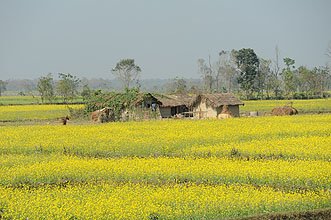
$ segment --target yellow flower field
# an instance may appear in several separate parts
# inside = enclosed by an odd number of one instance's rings
[[[15,106],[0,106],[0,121],[10,121],[23,120],[44,119],[54,119],[58,117],[62,117],[67,114],[69,113],[69,112],[66,105],[17,105]],[[68,105],[72,108],[81,108],[84,106],[82,105]]]
[[[264,100],[244,101],[245,105],[240,107],[240,111],[271,111],[273,108],[286,105],[291,105],[298,110],[302,112],[303,111],[310,111],[325,110],[329,112],[331,111],[331,99],[329,98],[327,99],[320,99],[298,100]]]
[[[198,156],[232,156],[232,151],[236,151],[243,156],[260,156],[264,157],[271,156],[288,158],[317,159],[331,160],[330,136],[331,130],[331,115],[303,115],[291,117],[273,117],[239,118],[228,120],[202,120],[198,121],[192,120],[172,120],[137,122],[122,122],[102,124],[67,126],[10,126],[1,128],[0,147],[0,153],[17,153],[32,154],[40,152],[47,153],[66,153],[76,155],[99,157],[110,157],[133,156],[143,157],[154,156]]]
[[[96,184],[70,185],[61,188],[48,186],[36,189],[23,188],[19,189],[1,188],[0,200],[4,211],[3,217],[16,219],[136,219],[211,219],[232,216],[242,216],[255,213],[291,210],[303,210],[331,206],[331,194],[323,191],[309,192],[292,192],[288,193],[275,190],[269,187],[262,187],[258,189],[249,185],[227,185],[221,184],[213,186],[205,185],[187,184],[165,185],[153,185],[134,183],[113,184],[100,182]]]
[[[304,115],[277,117],[240,118],[225,120],[170,120],[77,125],[13,126],[0,127],[0,215],[5,218],[18,219],[188,219],[210,219],[241,216],[289,210],[304,210],[331,207],[331,114],[322,115]]]
[[[251,183],[265,185],[270,185],[280,187],[305,188],[313,189],[317,187],[326,189],[331,188],[331,166],[330,162],[320,160],[316,161],[296,160],[287,161],[285,160],[255,160],[251,161],[228,158],[218,158],[214,157],[204,158],[170,158],[166,157],[150,158],[128,158],[108,159],[82,158],[73,156],[53,155],[48,156],[34,155],[27,156],[21,155],[2,155],[0,164],[3,170],[0,174],[0,184],[4,186],[18,186],[22,184],[26,184],[36,186],[46,184],[60,184],[67,181],[74,182],[91,182],[95,181],[138,182],[163,183],[178,183],[189,182],[214,184],[223,183]]]

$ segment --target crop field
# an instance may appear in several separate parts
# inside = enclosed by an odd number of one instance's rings
[[[310,112],[330,112],[331,110],[331,99],[329,98],[327,99],[321,99],[299,100],[268,100],[248,101],[244,101],[245,105],[241,107],[240,108],[241,111],[270,111],[274,108],[279,106],[290,105],[291,105],[299,111],[299,113]]]
[[[171,120],[75,125],[12,126],[0,127],[0,216],[6,219],[215,219],[247,216],[252,214],[307,210],[331,207],[331,114],[272,117],[240,118],[224,120]]]
[[[13,121],[32,120],[36,120],[55,119],[58,117],[62,117],[69,113],[69,111],[67,107],[67,105],[14,105],[12,106],[0,106],[0,121]],[[74,108],[81,108],[84,106],[82,105],[69,105],[69,107]]]

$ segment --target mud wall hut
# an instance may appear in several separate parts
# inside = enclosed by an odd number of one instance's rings
[[[239,117],[239,105],[244,105],[244,103],[233,95],[234,94],[226,93],[220,93],[216,94],[201,94],[197,96],[193,99],[189,105],[192,109],[193,113],[195,119],[212,118],[217,118],[218,116],[222,111],[223,105],[227,105],[234,117]]]

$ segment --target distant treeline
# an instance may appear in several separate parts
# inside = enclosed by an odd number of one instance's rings
[[[4,81],[0,79],[0,95],[41,95],[43,104],[47,99],[50,103],[55,96],[63,96],[63,102],[70,101],[74,96],[81,95],[94,91],[124,91],[125,88],[130,88],[134,87],[143,92],[163,93],[167,94],[176,93],[188,93],[192,94],[209,93],[235,93],[242,99],[248,100],[263,99],[303,99],[324,98],[329,97],[330,93],[326,92],[331,90],[331,78],[330,63],[324,66],[309,68],[303,66],[295,67],[295,60],[288,57],[279,60],[278,47],[275,47],[275,60],[267,60],[259,57],[252,48],[243,48],[239,50],[223,51],[219,52],[216,61],[212,62],[210,55],[207,60],[198,59],[197,64],[197,71],[200,75],[200,79],[186,78],[177,77],[170,79],[140,79],[141,68],[134,63],[134,59],[123,59],[118,62],[112,72],[117,77],[114,80],[99,78],[88,79],[84,77],[80,79],[75,76],[70,74],[58,73],[58,79],[53,78],[54,75],[50,73],[46,76],[42,76],[38,79],[10,80]]]

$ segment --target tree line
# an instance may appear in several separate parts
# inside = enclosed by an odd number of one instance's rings
[[[328,65],[311,69],[304,66],[300,66],[296,68],[294,59],[287,57],[283,59],[285,68],[281,69],[280,65],[278,47],[275,47],[275,60],[273,61],[258,57],[254,50],[250,48],[244,48],[239,50],[223,51],[219,52],[218,60],[213,64],[211,64],[210,56],[207,61],[203,59],[198,59],[198,70],[202,79],[204,92],[222,92],[239,93],[246,99],[270,99],[315,98],[324,96],[323,91],[330,90],[331,77],[330,73],[330,69]],[[331,51],[330,56],[331,59]]]
[[[331,87],[331,74],[329,65],[309,69],[303,65],[296,68],[294,59],[287,57],[282,60],[284,64],[284,68],[280,69],[279,51],[276,45],[275,52],[275,58],[273,61],[258,57],[254,50],[250,48],[243,48],[239,50],[224,51],[220,51],[216,62],[212,63],[210,55],[207,60],[198,59],[198,72],[201,78],[201,85],[192,85],[189,87],[185,79],[177,77],[174,78],[164,86],[166,93],[217,93],[221,92],[236,93],[244,99],[288,99],[321,98],[329,95],[323,91],[329,91]],[[52,103],[55,99],[56,95],[62,96],[65,103],[72,101],[77,94],[79,85],[83,83],[81,95],[84,97],[91,92],[86,79],[82,81],[74,75],[61,73],[58,74],[59,80],[55,82],[51,73],[47,75],[39,78],[36,87],[41,97],[42,103],[47,102]],[[141,85],[140,78],[141,68],[135,63],[134,59],[121,59],[111,71],[121,83],[123,89],[135,87],[140,89]],[[6,89],[7,82],[0,80],[0,93]],[[325,54],[330,58],[331,65],[331,41]]]

